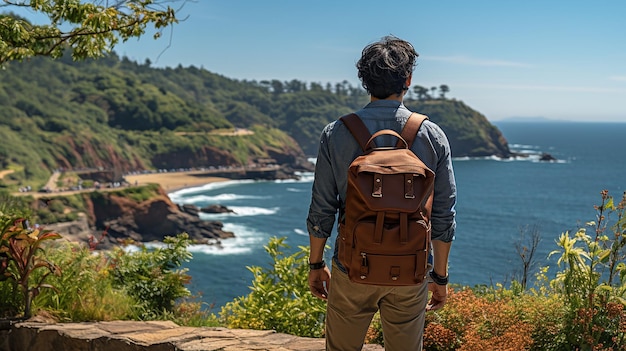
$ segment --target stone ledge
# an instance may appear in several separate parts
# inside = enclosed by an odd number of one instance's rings
[[[28,321],[16,324],[8,331],[0,331],[0,351],[56,351],[60,350],[83,351],[109,350],[122,351],[137,351],[141,350],[152,351],[243,351],[247,350],[264,351],[323,351],[325,347],[325,340],[320,338],[303,338],[267,330],[232,329],[216,327],[182,327],[168,321],[121,321],[78,323],[42,323]],[[373,351],[384,350],[380,345],[366,345],[362,350]]]

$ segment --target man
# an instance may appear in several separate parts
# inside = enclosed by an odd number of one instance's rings
[[[440,309],[446,301],[448,276],[447,271],[449,250],[455,233],[455,217],[456,189],[449,145],[446,135],[436,124],[427,120],[421,125],[411,149],[435,174],[434,196],[431,214],[433,267],[430,276],[430,282],[411,286],[382,286],[362,284],[351,282],[338,258],[338,241],[335,245],[331,271],[324,263],[323,256],[326,243],[331,234],[337,212],[341,215],[345,206],[347,186],[347,174],[349,165],[363,151],[342,121],[338,120],[327,125],[321,135],[307,224],[310,240],[310,271],[308,279],[311,291],[316,296],[327,301],[326,330],[326,350],[358,350],[362,348],[366,332],[376,311],[380,310],[381,319],[386,350],[422,350],[425,311]],[[389,36],[365,47],[357,64],[358,74],[363,86],[370,95],[370,103],[355,113],[361,118],[372,134],[380,129],[390,129],[400,132],[411,113],[403,104],[403,99],[411,84],[412,74],[418,55],[411,44],[398,38]],[[429,289],[433,295],[428,302]]]

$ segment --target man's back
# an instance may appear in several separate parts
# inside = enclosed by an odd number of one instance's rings
[[[425,120],[413,143],[412,150],[428,168],[436,172],[437,182],[446,186],[442,189],[436,189],[436,198],[434,202],[451,202],[452,204],[437,206],[433,225],[436,229],[434,233],[435,237],[450,226],[450,218],[453,214],[439,213],[439,208],[445,207],[452,208],[455,198],[452,194],[455,189],[451,189],[449,184],[454,181],[451,165],[442,170],[439,165],[449,154],[450,150],[445,134],[435,123]],[[335,179],[327,179],[320,183],[337,185],[340,206],[344,207],[347,190],[347,174],[350,163],[363,152],[350,132],[342,122],[338,120],[327,125],[322,134],[322,143],[327,145],[320,145],[320,156],[328,155],[328,161],[318,158],[319,177]],[[368,128],[371,134],[383,129],[390,129],[397,132],[401,131],[412,112],[405,107],[401,102],[392,100],[378,100],[370,103],[362,109],[355,112]],[[378,145],[395,146],[396,139],[392,137],[386,138],[382,137]],[[329,162],[323,166],[320,162]],[[445,226],[444,230],[437,230]]]
[[[310,241],[310,270],[308,280],[311,292],[317,297],[328,301],[326,319],[326,334],[327,350],[355,350],[361,348],[370,321],[376,311],[380,311],[386,350],[421,350],[425,314],[427,309],[432,310],[443,307],[447,294],[447,267],[449,250],[455,231],[455,215],[456,189],[448,141],[442,130],[434,123],[425,121],[417,133],[411,149],[435,175],[431,217],[433,268],[430,274],[436,284],[421,283],[414,285],[394,286],[359,284],[350,280],[345,269],[338,260],[338,244],[334,246],[332,273],[323,260],[326,241],[331,235],[339,213],[339,222],[346,206],[348,167],[363,151],[346,126],[339,120],[327,125],[321,135],[307,223]],[[382,129],[390,129],[400,133],[411,113],[401,102],[409,88],[417,54],[410,43],[394,37],[386,37],[365,47],[357,64],[358,75],[370,96],[370,103],[362,109],[355,112],[363,121],[371,134]],[[387,140],[377,139],[377,146],[395,145],[396,139],[390,136]],[[428,290],[434,292],[429,302]]]

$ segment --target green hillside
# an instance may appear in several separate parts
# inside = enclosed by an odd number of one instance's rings
[[[34,58],[26,62],[11,62],[0,75],[0,170],[14,170],[0,181],[1,186],[10,188],[24,185],[41,186],[53,169],[101,168],[125,172],[146,169],[249,165],[259,159],[272,158],[279,163],[294,163],[295,159],[316,154],[319,133],[325,124],[366,104],[368,100],[364,91],[345,82],[337,84],[308,83],[300,81],[238,81],[196,67],[152,68],[149,62],[142,64],[112,55],[103,59],[74,62],[68,56],[57,60]],[[455,156],[492,155],[508,156],[508,148],[499,131],[480,114],[459,101],[443,99],[423,99],[407,100],[407,106],[428,115],[449,134]]]

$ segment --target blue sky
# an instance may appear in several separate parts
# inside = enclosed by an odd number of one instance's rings
[[[186,2],[179,15],[183,20],[155,42],[150,35],[118,45],[115,52],[141,62],[148,58],[157,66],[193,65],[235,79],[259,80],[270,79],[288,80],[296,79],[308,82],[334,83],[346,80],[358,86],[355,65],[364,46],[386,35],[392,34],[411,42],[420,55],[413,80],[414,84],[429,87],[445,84],[450,87],[449,96],[463,101],[493,121],[514,116],[593,121],[626,121],[626,0],[503,1],[467,0],[430,1],[422,0],[386,2],[325,0],[313,1],[283,0],[199,0]]]

